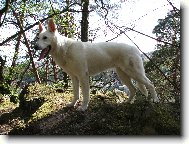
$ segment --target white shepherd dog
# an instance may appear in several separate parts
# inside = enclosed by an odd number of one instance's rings
[[[136,90],[134,86],[131,81],[132,78],[137,82],[137,86],[143,94],[148,95],[146,88],[148,88],[155,103],[159,101],[154,87],[150,80],[145,76],[145,71],[143,66],[143,62],[139,52],[137,48],[128,45],[123,43],[109,42],[105,42],[95,43],[76,41],[72,39],[63,36],[59,34],[54,23],[53,19],[48,19],[48,28],[46,31],[39,22],[39,33],[37,42],[35,48],[37,50],[42,50],[39,59],[40,60],[44,58],[49,54],[52,56],[54,61],[67,73],[68,73],[72,80],[74,97],[71,103],[68,104],[68,106],[75,106],[79,99],[79,86],[81,85],[83,96],[83,100],[82,105],[77,108],[80,111],[84,111],[87,109],[90,98],[89,93],[90,89],[89,82],[89,76],[90,76],[111,68],[115,68],[118,75],[124,84],[128,87],[130,92],[130,96],[127,102],[131,102],[135,94]]]

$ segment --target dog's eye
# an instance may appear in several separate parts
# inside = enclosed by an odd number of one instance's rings
[[[44,40],[48,38],[46,37],[45,35],[43,38]]]

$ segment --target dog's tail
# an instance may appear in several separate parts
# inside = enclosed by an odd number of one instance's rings
[[[140,84],[142,83],[137,82],[137,86],[142,93],[146,96],[148,96],[148,92],[145,86],[146,85]]]

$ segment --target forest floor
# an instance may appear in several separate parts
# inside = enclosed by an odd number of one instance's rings
[[[74,108],[66,108],[66,104],[70,101],[72,95],[70,91],[63,92],[59,91],[52,87],[43,85],[34,85],[29,87],[23,98],[23,102],[19,104],[12,104],[8,98],[0,103],[0,134],[9,135],[156,135],[154,136],[163,135],[174,135],[181,136],[181,130],[180,109],[175,103],[168,103],[164,104],[160,103],[157,104],[150,102],[143,97],[137,98],[133,104],[126,103],[125,101],[120,100],[119,96],[115,96],[115,94],[99,95],[97,94],[91,97],[91,100],[88,109],[84,112],[79,112]]]

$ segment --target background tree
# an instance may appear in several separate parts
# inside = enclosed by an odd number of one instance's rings
[[[88,41],[88,37],[89,23],[88,19],[89,17],[89,0],[81,0],[82,8],[82,13],[81,28],[81,41],[86,42]]]
[[[165,80],[155,67],[153,67],[151,62],[150,61],[146,64],[145,68],[147,73],[150,78],[155,83],[157,91],[162,101],[169,101],[174,99],[179,105],[180,101],[180,79],[181,81],[180,74],[180,56],[181,52],[180,45],[180,10],[171,10],[164,19],[160,19],[159,18],[158,23],[153,30],[153,32],[156,36],[158,40],[163,41],[169,43],[158,42],[156,47],[156,51],[153,52],[151,57],[153,62],[162,70],[172,83],[172,85],[169,81]]]

